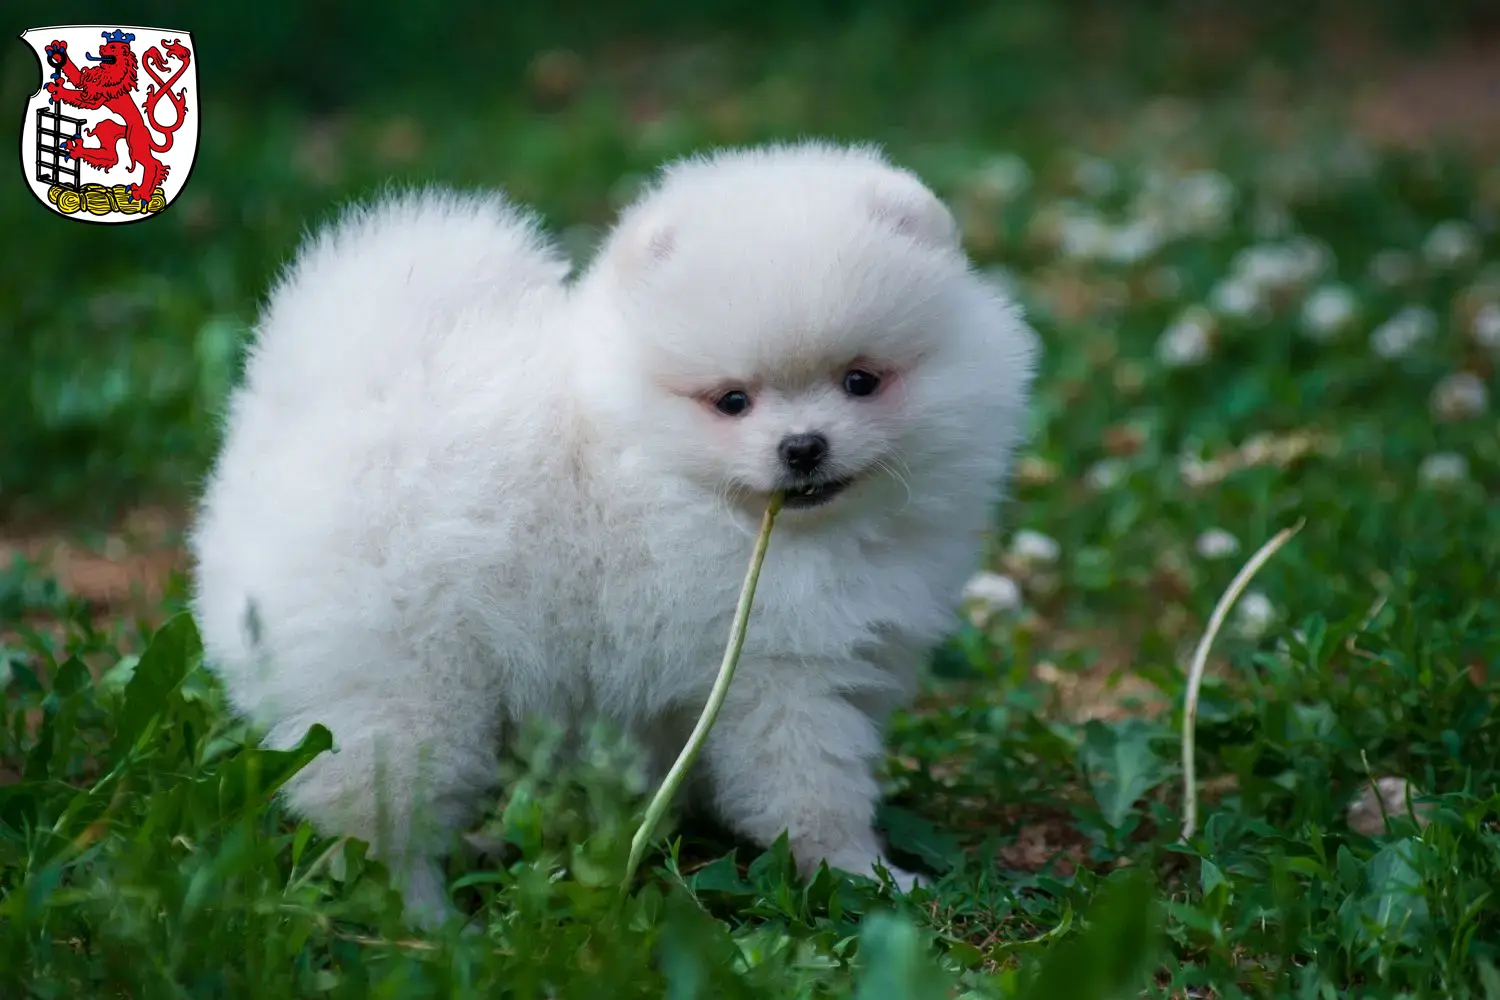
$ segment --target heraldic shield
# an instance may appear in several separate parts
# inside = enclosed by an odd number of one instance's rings
[[[139,26],[75,25],[30,29],[19,37],[36,55],[41,85],[28,101],[22,121],[20,151],[24,179],[39,201],[54,213],[73,220],[105,224],[134,222],[153,217],[174,201],[189,179],[199,142],[198,96],[194,44],[188,32]]]

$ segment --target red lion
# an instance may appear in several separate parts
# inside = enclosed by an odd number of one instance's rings
[[[186,87],[174,93],[171,89],[189,67],[190,51],[177,40],[160,42],[165,54],[153,45],[146,53],[142,62],[155,83],[147,86],[145,101],[138,107],[133,96],[138,82],[138,59],[130,44],[136,36],[118,30],[104,33],[98,57],[85,53],[86,58],[99,64],[80,71],[68,54],[66,41],[53,41],[45,49],[49,65],[55,69],[46,87],[52,101],[91,110],[103,107],[120,119],[106,118],[84,133],[99,139],[99,146],[86,146],[76,136],[60,144],[65,153],[105,172],[119,163],[118,144],[123,137],[130,160],[129,173],[139,165],[144,169],[141,182],[129,185],[129,196],[145,204],[167,177],[170,169],[154,155],[172,149],[174,134],[187,118]],[[154,116],[155,107],[165,97],[175,110],[175,121],[163,126]],[[167,80],[157,72],[168,71],[168,56],[181,63]],[[68,88],[58,78],[63,76],[77,89]],[[159,143],[152,130],[163,136]]]

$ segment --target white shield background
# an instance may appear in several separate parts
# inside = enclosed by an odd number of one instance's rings
[[[108,224],[128,223],[154,217],[161,210],[125,212],[112,209],[101,214],[85,206],[67,214],[49,199],[50,181],[38,180],[38,108],[59,111],[63,116],[84,120],[80,130],[85,146],[97,146],[100,140],[88,132],[101,121],[119,118],[104,108],[90,110],[63,104],[51,105],[45,87],[54,69],[46,63],[45,47],[54,40],[66,41],[71,60],[82,70],[94,64],[85,59],[85,53],[97,55],[105,32],[118,29],[135,36],[130,45],[139,63],[136,88],[132,96],[136,109],[142,109],[147,99],[147,88],[156,84],[146,65],[145,54],[154,47],[166,56],[166,44],[176,40],[190,52],[186,68],[169,87],[175,93],[185,91],[186,118],[171,136],[171,148],[151,154],[170,169],[165,182],[159,185],[169,206],[188,181],[198,148],[200,104],[197,76],[197,47],[188,31],[121,24],[42,27],[26,31],[19,37],[33,52],[39,76],[37,90],[27,102],[21,129],[20,156],[26,184],[47,209],[75,220]],[[109,188],[143,181],[144,167],[132,164],[125,139],[117,141],[118,162],[106,172],[85,163],[59,156],[61,165],[77,164],[79,185],[97,184]],[[169,128],[178,121],[175,107],[165,96],[155,105],[155,119]],[[169,82],[181,64],[176,58],[167,58],[166,69],[155,72]],[[143,112],[152,143],[161,144],[164,138]],[[93,200],[95,209],[102,205],[97,195]],[[44,155],[45,169],[50,170],[50,159]],[[65,122],[64,127],[71,133],[72,125]],[[72,87],[64,77],[58,81]]]

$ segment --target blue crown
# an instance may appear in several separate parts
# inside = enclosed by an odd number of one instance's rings
[[[117,29],[112,32],[100,32],[106,43],[132,42],[136,36],[132,33],[127,33],[120,29]]]

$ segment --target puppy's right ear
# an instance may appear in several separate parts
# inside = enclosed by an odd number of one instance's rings
[[[932,191],[913,174],[903,170],[883,171],[873,179],[867,191],[871,215],[895,231],[935,248],[951,248],[959,246],[959,226],[951,211]]]
[[[677,248],[677,233],[675,224],[661,213],[651,210],[650,206],[643,206],[625,216],[611,241],[608,253],[611,264],[618,274],[631,278],[643,276],[669,260]]]

